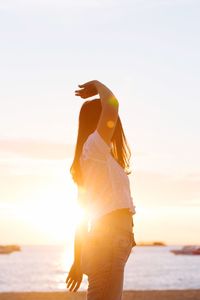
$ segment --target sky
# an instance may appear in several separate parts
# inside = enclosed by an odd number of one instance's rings
[[[76,223],[80,216],[76,201],[77,191],[69,172],[72,161],[76,141],[79,109],[84,101],[73,96],[77,85],[93,79],[100,80],[110,88],[119,100],[119,112],[132,153],[131,162],[132,172],[129,176],[136,213],[134,217],[136,241],[162,241],[168,244],[200,244],[200,145],[199,132],[200,92],[199,88],[200,66],[200,1],[190,0],[50,0],[0,0],[0,100],[1,106],[0,129],[0,243],[41,244],[63,243],[72,238]]]

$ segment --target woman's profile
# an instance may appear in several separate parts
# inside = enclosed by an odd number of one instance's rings
[[[79,89],[75,91],[76,96],[86,99],[94,96],[99,95],[99,98],[84,102],[80,111],[78,133],[74,159],[70,170],[74,181],[77,185],[78,189],[78,200],[85,212],[85,218],[77,228],[75,235],[74,246],[74,261],[67,277],[66,281],[67,287],[71,291],[77,291],[82,281],[83,274],[88,275],[88,281],[87,300],[118,300],[122,299],[123,284],[124,276],[124,268],[132,249],[135,245],[133,229],[133,216],[135,213],[135,207],[132,200],[128,176],[129,172],[129,161],[131,155],[118,112],[119,110],[119,103],[115,96],[105,85],[96,80],[79,85]]]

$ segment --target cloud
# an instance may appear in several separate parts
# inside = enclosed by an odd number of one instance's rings
[[[192,172],[194,173],[190,173],[185,176],[185,179],[193,181],[200,181],[200,173],[196,172]]]
[[[186,206],[198,206],[200,209],[200,188],[199,190],[200,182],[200,178],[187,176],[189,175],[181,176],[166,175],[158,173],[141,171],[136,171],[131,178],[131,183],[133,198],[136,205],[153,206],[161,207],[164,206],[180,206],[180,214],[181,212],[181,207]]]
[[[170,176],[159,173],[141,171],[137,171],[130,175],[131,190],[134,202],[136,206],[140,207],[140,206],[157,208],[162,207],[180,207],[180,214],[183,207],[195,207],[200,208],[200,180],[196,177],[192,178],[186,174],[185,176],[179,177]],[[14,166],[10,166],[11,171],[8,174],[9,166],[0,167],[1,180],[0,199],[14,199],[24,193],[28,195],[32,193],[33,190],[40,190],[48,182],[60,181],[65,181],[64,185],[68,182],[72,183],[71,176],[69,170],[70,164],[66,163],[66,161],[50,161],[45,163],[41,161],[31,162],[27,162],[27,165],[24,165],[19,161],[18,165]]]
[[[11,140],[5,139],[0,141],[0,169],[1,183],[3,186],[2,180],[4,181],[4,185],[8,188],[11,178],[19,176],[23,177],[24,176],[33,176],[37,177],[43,176],[47,177],[64,176],[69,171],[70,165],[73,159],[74,151],[74,146],[60,143],[55,143],[47,141],[32,140],[26,139],[21,139]],[[12,185],[14,181],[13,179]]]
[[[14,203],[22,199],[26,196],[27,200],[31,197],[34,192],[41,189],[41,190],[50,182],[51,184],[52,179],[50,175],[42,176],[41,177],[38,173],[37,175],[23,175],[17,176],[19,175],[1,176],[0,178],[1,182],[0,197],[0,202],[9,202]]]
[[[47,141],[34,140],[26,139],[18,139],[14,140],[4,139],[5,140],[0,140],[0,153],[7,153],[24,157],[27,157],[36,159],[40,159],[59,160],[65,159],[73,156],[74,152],[74,148],[73,146],[69,144],[55,143]]]

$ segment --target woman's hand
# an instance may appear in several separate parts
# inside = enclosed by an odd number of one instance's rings
[[[69,288],[69,291],[72,292],[76,292],[78,289],[82,281],[83,275],[82,269],[80,264],[74,262],[72,265],[68,275],[66,279],[67,288]]]
[[[75,91],[75,95],[78,96],[79,96],[84,99],[94,96],[98,94],[98,86],[101,85],[102,85],[99,81],[95,80],[91,81],[90,81],[83,84],[82,85],[78,85],[80,89]]]

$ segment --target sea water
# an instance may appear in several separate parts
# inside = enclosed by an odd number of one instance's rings
[[[72,250],[67,247],[61,246],[23,246],[21,252],[17,252],[7,255],[0,255],[0,292],[9,291],[62,291],[66,290],[65,280],[73,259],[72,256]],[[130,255],[125,268],[124,283],[124,290],[141,290],[184,289],[200,289],[200,255],[193,256],[183,255],[175,255],[170,252],[170,249],[182,248],[177,246],[157,247],[140,247],[136,246]],[[80,290],[86,290],[88,285],[87,280],[87,276],[84,275]]]

